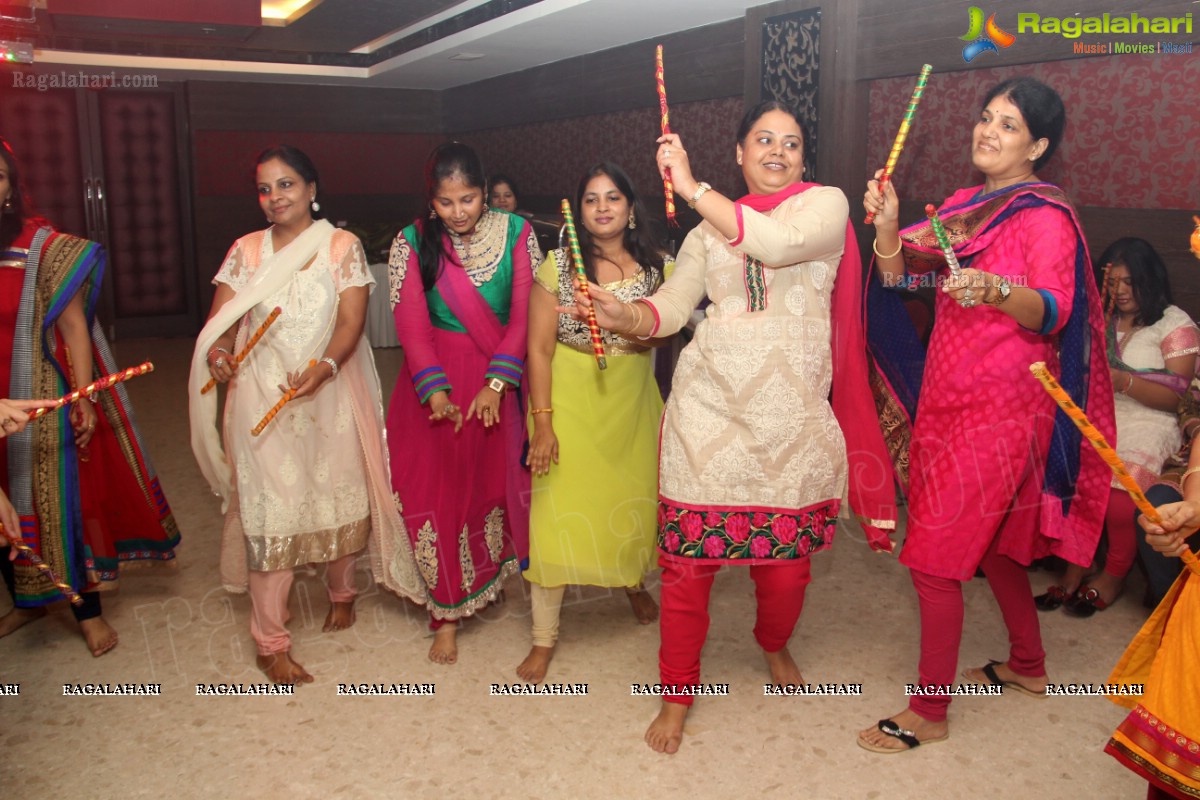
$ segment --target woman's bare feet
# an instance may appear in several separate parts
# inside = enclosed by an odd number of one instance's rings
[[[770,671],[772,683],[788,685],[800,685],[805,682],[799,669],[786,646],[775,652],[762,651],[766,660]]]
[[[516,669],[518,676],[528,683],[540,683],[544,678],[554,653],[554,647],[550,647],[534,645],[525,659]]]
[[[327,632],[344,630],[352,626],[356,620],[354,600],[342,602],[332,602],[322,630]]]
[[[458,626],[457,621],[445,621],[435,632],[434,640],[427,657],[434,663],[450,665],[456,663],[457,657],[456,635]]]
[[[256,661],[258,668],[263,671],[272,682],[278,684],[288,684],[311,683],[315,679],[302,666],[293,660],[289,651],[284,651],[267,655],[258,655]]]
[[[116,631],[100,616],[78,622],[88,648],[94,657],[98,657],[108,652],[117,646],[119,637]]]
[[[46,615],[46,609],[41,607],[37,608],[14,608],[9,613],[0,618],[0,639],[8,635],[22,627]]]
[[[658,606],[649,592],[640,588],[636,591],[626,591],[634,614],[640,624],[649,625],[658,619]]]
[[[914,737],[921,743],[927,744],[945,740],[948,736],[948,725],[947,721],[935,722],[926,719],[908,709],[890,717],[888,721],[894,723],[896,727]],[[859,732],[857,740],[859,745],[865,749],[877,752],[900,752],[912,748],[899,738],[885,733],[876,725]]]
[[[681,743],[685,721],[690,707],[683,704],[663,701],[661,705],[660,712],[647,730],[644,737],[647,744],[654,750],[661,753],[673,754],[677,752]]]

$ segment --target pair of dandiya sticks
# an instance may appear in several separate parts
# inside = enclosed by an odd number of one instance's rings
[[[249,353],[280,315],[282,308],[276,306],[250,337],[242,349],[232,357],[234,365],[239,365],[245,360]],[[250,433],[257,438],[284,406],[293,399],[296,393],[296,388],[288,388],[280,399],[264,416],[254,427]],[[200,390],[200,394],[206,394],[216,386],[216,378],[211,378]],[[309,361],[308,368],[314,367],[318,362],[314,359]]]

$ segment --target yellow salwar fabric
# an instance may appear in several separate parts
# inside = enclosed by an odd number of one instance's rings
[[[642,344],[607,333],[607,370],[599,370],[590,348],[569,335],[560,316],[559,337],[551,364],[551,391],[554,431],[559,443],[559,462],[544,476],[533,476],[530,533],[530,567],[523,573],[526,579],[541,586],[590,585],[609,587],[639,586],[654,557],[657,522],[657,478],[659,425],[663,404],[653,373],[651,351],[631,352]],[[537,283],[557,296],[571,291],[570,260],[551,252],[537,271]],[[631,279],[603,286],[626,301],[643,295],[644,272]],[[665,271],[669,274],[674,263],[668,262]]]
[[[1109,684],[1145,684],[1141,699],[1111,696],[1113,702],[1134,709],[1114,733],[1105,750],[1129,768],[1182,797],[1200,797],[1200,680],[1196,665],[1200,663],[1200,577],[1185,570],[1153,614],[1134,638],[1108,679]]]

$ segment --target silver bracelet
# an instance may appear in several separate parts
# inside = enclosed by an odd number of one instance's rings
[[[319,362],[328,364],[332,368],[332,373],[331,377],[336,377],[338,373],[339,369],[337,362],[333,358],[326,356],[319,359]]]

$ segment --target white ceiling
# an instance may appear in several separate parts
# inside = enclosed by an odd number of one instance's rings
[[[747,8],[760,4],[754,0],[545,0],[367,68],[321,66],[118,55],[38,49],[36,56],[38,64],[133,73],[155,72],[161,80],[208,79],[308,83],[439,90],[701,26],[743,17]],[[369,52],[431,24],[481,4],[485,0],[468,0],[417,25],[362,44],[355,52]],[[477,60],[451,60],[457,54],[482,54]]]

